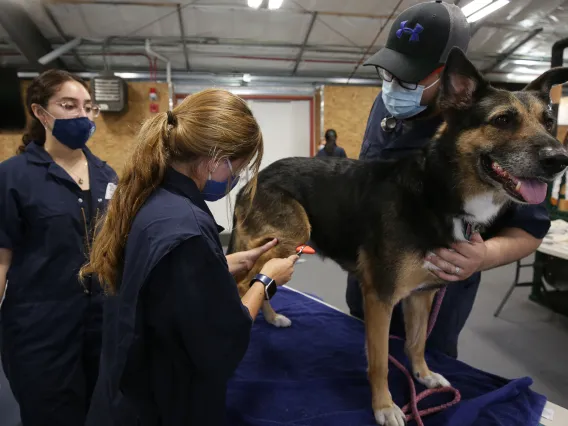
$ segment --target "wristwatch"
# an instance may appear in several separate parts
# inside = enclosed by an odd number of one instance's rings
[[[269,277],[263,274],[257,274],[251,281],[251,286],[257,281],[261,282],[264,286],[265,300],[270,300],[276,292],[277,286],[275,281]]]

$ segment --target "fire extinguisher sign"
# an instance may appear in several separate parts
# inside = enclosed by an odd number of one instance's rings
[[[158,96],[156,88],[150,88],[149,92],[150,110],[151,113],[158,113],[159,111]]]

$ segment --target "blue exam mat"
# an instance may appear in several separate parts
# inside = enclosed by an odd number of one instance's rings
[[[281,288],[273,301],[274,309],[292,319],[292,327],[285,329],[278,329],[268,324],[259,315],[252,330],[250,346],[246,355],[229,384],[227,398],[228,424],[232,426],[376,426],[371,406],[371,394],[366,373],[367,363],[364,350],[364,326],[362,322],[293,290]],[[429,352],[426,356],[430,369],[443,375],[462,393],[461,402],[443,412],[422,418],[426,426],[494,426],[538,426],[546,398],[530,389],[533,380],[527,377],[514,380],[508,380],[479,370],[439,353]],[[389,386],[395,402],[401,407],[409,402],[409,387],[406,377],[390,363],[389,368]],[[419,410],[451,401],[453,394],[436,394],[419,403]],[[390,353],[409,367],[403,348],[403,342],[390,339]],[[415,382],[418,393],[425,389]]]

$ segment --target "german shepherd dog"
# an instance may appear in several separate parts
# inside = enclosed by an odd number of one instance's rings
[[[372,392],[372,405],[376,420],[380,425],[397,426],[404,424],[404,415],[392,400],[387,383],[389,328],[393,307],[402,300],[407,340],[405,346],[416,380],[430,388],[450,385],[444,377],[429,370],[424,357],[427,325],[435,293],[444,283],[431,272],[432,265],[424,261],[428,252],[466,238],[463,225],[486,226],[510,203],[539,204],[546,198],[547,184],[568,166],[568,152],[551,133],[556,125],[550,105],[550,90],[553,85],[568,82],[568,67],[548,70],[520,92],[510,92],[493,88],[459,49],[455,48],[450,54],[442,75],[438,104],[445,121],[423,152],[397,161],[362,161],[342,159],[288,158],[273,163],[259,174],[257,194],[252,201],[252,210],[245,213],[250,201],[242,190],[237,196],[230,252],[252,249],[276,237],[280,243],[262,256],[249,273],[236,278],[242,295],[249,287],[250,281],[269,259],[292,255],[299,245],[311,240],[321,255],[328,257],[359,278],[364,298],[368,375]],[[262,307],[266,320],[277,326],[290,326],[290,320],[277,314],[266,301]]]

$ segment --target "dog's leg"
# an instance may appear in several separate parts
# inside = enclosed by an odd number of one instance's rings
[[[381,263],[376,256],[365,251],[359,253],[358,265],[364,302],[364,310],[368,367],[368,374],[372,395],[372,406],[375,418],[378,424],[382,426],[403,426],[405,422],[405,416],[402,411],[393,401],[388,385],[388,354],[390,325],[393,309],[396,303],[394,296],[396,285],[396,274],[382,273],[376,269]],[[377,289],[384,289],[380,294]]]
[[[390,426],[403,426],[405,422],[405,416],[397,405],[393,401],[388,386],[388,361],[389,329],[393,309],[393,305],[380,300],[373,288],[364,291],[365,322],[368,363],[368,375],[372,393],[372,405],[376,421],[379,425]]]
[[[263,255],[258,259],[253,267],[243,278],[239,280],[238,286],[241,297],[244,295],[249,288],[250,282],[256,274],[258,274],[269,259],[280,257],[286,257],[293,253],[287,254],[289,252],[283,253],[282,246],[276,246]],[[263,301],[262,310],[265,320],[269,323],[279,328],[291,326],[292,321],[285,316],[277,313],[276,313],[268,301]]]
[[[411,362],[414,378],[428,388],[433,388],[450,386],[450,383],[441,375],[430,371],[427,365],[424,357],[427,334],[427,330],[432,304],[437,291],[418,291],[413,293],[403,300],[403,307],[406,337],[405,350]]]

